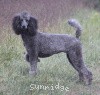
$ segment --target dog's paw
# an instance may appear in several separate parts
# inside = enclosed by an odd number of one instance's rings
[[[91,85],[92,84],[93,76],[91,72],[89,70],[87,74],[83,74],[83,77],[80,79],[83,80],[84,84],[87,85]]]
[[[35,76],[37,74],[36,71],[34,71],[30,70],[29,73],[30,75],[34,75]]]

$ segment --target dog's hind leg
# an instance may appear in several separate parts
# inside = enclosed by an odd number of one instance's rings
[[[86,82],[84,83],[88,85],[92,83],[92,73],[88,70],[84,64],[82,56],[82,51],[80,46],[79,45],[75,47],[67,52],[67,57],[72,66],[78,71],[79,75],[79,77],[80,81]]]

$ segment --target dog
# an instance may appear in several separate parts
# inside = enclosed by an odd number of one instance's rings
[[[29,74],[33,74],[33,75],[37,73],[37,63],[39,60],[39,58],[43,58],[53,56],[51,55],[57,54],[61,52],[64,52],[66,55],[70,63],[79,74],[79,80],[83,82],[88,85],[92,83],[92,74],[87,68],[84,63],[82,53],[82,46],[79,38],[81,35],[81,30],[82,30],[81,26],[77,20],[73,19],[68,20],[68,24],[75,28],[76,28],[76,37],[70,35],[64,34],[55,34],[39,32],[37,31],[38,29],[38,24],[37,19],[33,17],[27,12],[23,12],[15,16],[14,17],[12,23],[12,27],[15,33],[15,34],[20,35],[22,39],[27,52],[26,59],[30,64],[30,67]]]

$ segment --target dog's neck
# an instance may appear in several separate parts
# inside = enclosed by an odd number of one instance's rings
[[[32,35],[30,36],[31,35],[21,34],[21,37],[24,43],[24,44],[29,45],[27,43],[31,44],[29,43],[34,42],[35,37],[36,38],[35,34],[33,37]]]
[[[28,42],[34,37],[29,35],[23,34],[21,34],[22,39],[24,42]]]

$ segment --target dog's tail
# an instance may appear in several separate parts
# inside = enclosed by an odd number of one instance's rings
[[[82,28],[79,22],[75,19],[69,19],[68,22],[68,24],[75,28],[76,28],[76,38],[79,38],[81,35]]]

